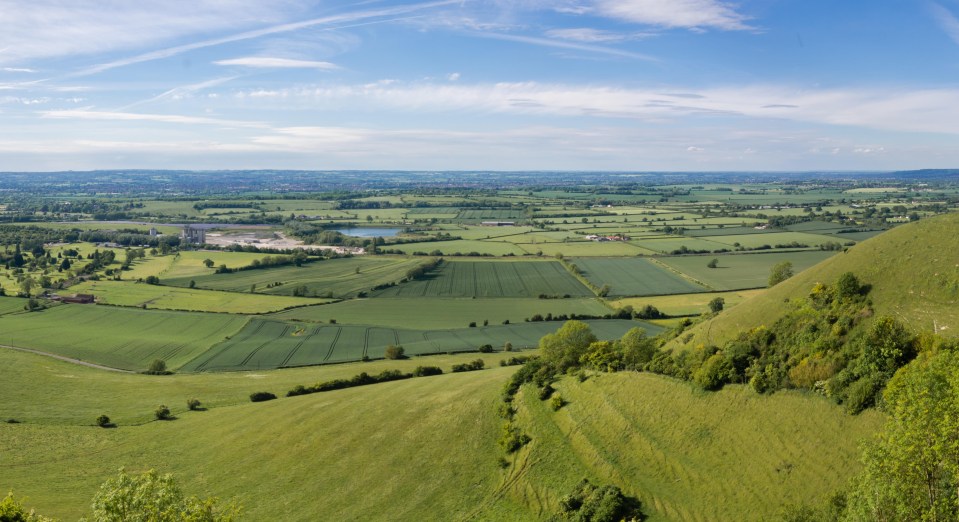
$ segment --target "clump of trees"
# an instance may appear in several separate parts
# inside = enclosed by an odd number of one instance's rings
[[[768,286],[771,287],[776,285],[790,278],[794,275],[793,264],[789,261],[784,261],[772,266],[768,280]]]
[[[485,362],[481,359],[477,359],[468,363],[454,364],[452,367],[452,372],[455,373],[473,371],[482,370],[485,366]]]
[[[276,395],[270,392],[264,392],[255,392],[250,395],[251,402],[262,402],[277,399]]]
[[[405,349],[401,346],[397,346],[391,344],[386,347],[384,351],[384,358],[391,360],[396,360],[405,358]]]
[[[616,522],[621,521],[630,522],[643,520],[645,516],[641,510],[641,504],[639,500],[625,495],[619,487],[613,485],[599,486],[592,484],[588,479],[583,479],[572,492],[561,499],[558,517],[562,520],[581,522]]]
[[[174,372],[168,370],[166,362],[162,359],[153,359],[149,365],[147,370],[142,373],[152,375],[169,375]]]
[[[110,479],[101,485],[92,502],[92,519],[101,522],[124,522],[134,520],[148,520],[154,522],[200,521],[205,522],[231,522],[237,519],[241,511],[240,506],[234,501],[224,504],[214,497],[203,499],[194,496],[188,497],[184,495],[171,474],[160,475],[154,469],[138,475],[129,475],[122,468],[116,477]]]

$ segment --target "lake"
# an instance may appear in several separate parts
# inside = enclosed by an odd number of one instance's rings
[[[394,237],[403,229],[397,228],[346,228],[344,229],[335,229],[335,231],[349,236],[366,238],[373,237]]]

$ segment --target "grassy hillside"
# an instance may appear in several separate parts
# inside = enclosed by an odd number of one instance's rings
[[[901,226],[859,244],[799,274],[764,293],[720,314],[717,318],[694,327],[688,333],[670,343],[667,348],[708,344],[721,345],[743,331],[763,324],[769,325],[788,310],[788,300],[808,293],[817,282],[832,283],[844,272],[852,272],[864,283],[872,286],[869,296],[876,314],[893,316],[918,331],[936,328],[941,335],[959,336],[959,259],[955,254],[959,249],[959,235],[954,234],[959,227],[959,214],[948,214]]]
[[[521,395],[518,422],[532,438],[530,446],[519,453],[508,494],[540,515],[555,510],[556,503],[582,478],[620,486],[626,494],[640,498],[652,521],[773,520],[783,504],[815,501],[842,487],[858,469],[858,441],[879,430],[883,416],[873,410],[853,418],[823,398],[789,391],[765,397],[740,386],[731,386],[717,393],[704,393],[685,383],[647,373],[622,372],[594,376],[583,383],[567,377],[554,386],[569,404],[555,412],[528,387]]]
[[[24,386],[45,415],[19,424],[0,424],[0,482],[41,512],[71,521],[83,513],[98,484],[124,465],[132,472],[150,468],[175,473],[187,492],[237,498],[246,506],[244,520],[315,520],[317,512],[332,520],[541,520],[557,509],[557,501],[582,478],[616,484],[643,501],[652,520],[759,520],[772,518],[783,501],[812,502],[842,483],[856,470],[857,440],[877,430],[882,417],[873,411],[853,418],[820,397],[795,393],[759,396],[735,386],[718,393],[703,394],[685,383],[657,376],[627,372],[594,376],[582,384],[568,377],[556,385],[569,404],[556,413],[526,390],[520,394],[519,422],[533,439],[505,472],[497,461],[503,454],[496,442],[501,422],[494,412],[505,380],[516,368],[503,368],[407,380],[253,404],[243,401],[201,412],[176,411],[177,420],[130,426],[124,420],[142,420],[131,410],[116,414],[118,429],[74,425],[73,410],[100,413],[90,402],[98,399],[121,410],[188,392],[222,394],[224,404],[253,389],[281,391],[287,384],[411,364],[415,361],[342,365],[330,368],[229,375],[177,376],[150,379],[144,376],[109,375],[24,353],[3,359],[35,384],[5,381],[0,387],[4,397],[19,403],[26,398],[9,396],[10,389]],[[70,399],[86,384],[94,383],[90,397]]]

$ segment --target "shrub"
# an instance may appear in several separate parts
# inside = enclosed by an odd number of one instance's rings
[[[272,393],[268,392],[255,392],[250,395],[251,402],[261,402],[276,399],[276,395]]]
[[[493,348],[491,344],[486,344],[479,347],[479,352],[482,353],[491,353],[493,352]]]
[[[508,453],[513,453],[517,451],[531,440],[529,436],[521,432],[521,430],[510,422],[506,422],[503,426],[500,438],[498,442],[504,449]]]
[[[554,394],[550,400],[550,406],[553,411],[557,411],[563,407],[567,402],[558,394]]]
[[[96,425],[100,427],[108,427],[112,425],[111,422],[110,418],[106,415],[101,415],[96,418]]]
[[[711,268],[717,268],[719,263],[718,259],[715,258],[708,262],[706,267]]]
[[[429,376],[436,375],[440,375],[444,372],[441,368],[433,366],[419,366],[414,369],[413,375],[417,377]]]
[[[550,398],[555,391],[555,387],[554,389],[551,384],[547,384],[539,391],[539,400],[546,400]]]
[[[646,517],[641,510],[641,503],[637,499],[625,496],[618,487],[610,485],[599,487],[584,479],[571,493],[560,500],[560,519],[569,520],[599,522],[610,522],[632,520],[642,520]]]
[[[161,405],[156,408],[154,413],[156,420],[168,420],[172,418],[171,410],[165,405]]]
[[[386,359],[395,360],[404,358],[405,349],[401,346],[388,345],[384,352],[384,356]]]
[[[477,359],[469,363],[458,364],[452,365],[452,372],[456,373],[463,372],[481,370],[485,367],[485,362],[481,359]]]
[[[143,373],[151,375],[168,375],[173,372],[168,371],[166,363],[163,359],[154,359],[150,364],[146,372]]]
[[[187,405],[189,410],[194,411],[195,411],[199,410],[201,406],[201,402],[200,400],[195,398],[192,398],[187,400]]]

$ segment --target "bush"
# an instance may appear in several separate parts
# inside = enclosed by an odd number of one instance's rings
[[[419,366],[414,369],[413,375],[417,377],[429,376],[436,375],[440,375],[444,372],[441,368],[433,366]]]
[[[558,394],[554,394],[550,400],[550,406],[553,411],[557,411],[563,407],[567,402]]]
[[[401,346],[388,345],[384,352],[384,358],[392,360],[403,359],[405,351],[403,347]]]
[[[200,400],[195,398],[192,398],[187,400],[187,405],[189,410],[194,411],[195,411],[199,410],[201,406],[201,402]]]
[[[482,353],[491,353],[493,352],[493,348],[491,344],[486,344],[479,347],[479,352]]]
[[[551,384],[546,384],[540,391],[538,396],[541,401],[549,399],[555,391],[555,387],[554,389]]]
[[[156,408],[154,413],[157,420],[168,420],[172,418],[171,410],[165,405],[161,405]]]
[[[112,426],[110,418],[106,415],[101,415],[96,418],[96,425],[100,427],[108,427]]]
[[[145,374],[154,375],[168,375],[173,372],[168,371],[166,363],[163,359],[154,359],[150,364]]]
[[[481,370],[485,367],[485,362],[481,359],[477,359],[469,363],[458,364],[452,365],[452,372],[456,373],[463,372]]]
[[[641,510],[641,503],[637,499],[625,496],[618,487],[610,485],[599,487],[584,479],[571,493],[560,500],[560,518],[566,520],[598,522],[611,522],[633,520],[642,520],[646,517]]]
[[[514,425],[510,422],[505,422],[502,428],[501,436],[498,442],[504,449],[507,453],[513,453],[517,451],[531,440],[529,436],[521,432],[519,428]]]
[[[278,398],[273,393],[267,392],[255,392],[250,395],[251,402],[260,402],[272,400]]]

